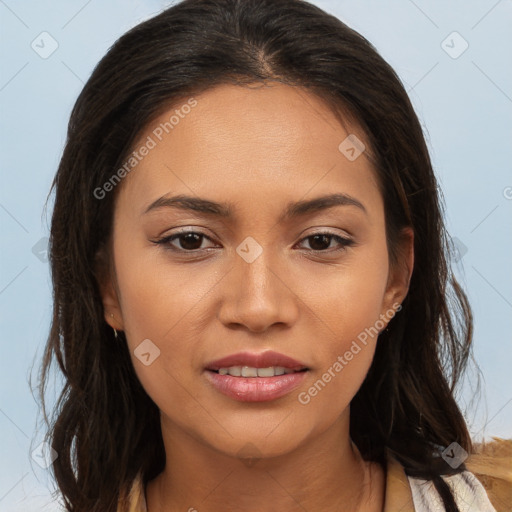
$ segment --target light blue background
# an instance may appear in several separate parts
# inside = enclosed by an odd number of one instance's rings
[[[422,121],[434,164],[447,202],[446,219],[450,234],[457,239],[463,255],[455,270],[468,293],[475,315],[474,352],[484,377],[481,400],[466,412],[474,438],[512,437],[512,349],[510,338],[512,327],[512,275],[510,268],[512,245],[512,1],[469,1],[351,0],[315,0],[315,4],[337,16],[368,38],[401,76]],[[48,234],[49,220],[44,217],[42,209],[63,148],[68,117],[74,101],[96,63],[122,33],[171,3],[153,0],[65,0],[0,0],[1,39],[0,50],[1,168],[0,211],[1,240],[0,295],[2,357],[0,361],[0,510],[7,512],[57,510],[57,503],[50,501],[48,472],[30,460],[31,444],[35,449],[44,432],[36,430],[37,407],[28,386],[29,371],[35,361],[37,366],[48,331],[51,311],[51,292],[48,265],[34,246]],[[57,50],[44,60],[30,46],[44,30],[58,42]],[[440,44],[455,30],[470,46],[457,58],[450,57]],[[459,401],[463,409],[470,405],[475,372],[470,373]],[[451,35],[443,46],[453,53],[463,48],[463,40]]]

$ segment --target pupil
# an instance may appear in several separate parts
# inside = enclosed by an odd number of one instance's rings
[[[330,241],[330,236],[328,235],[313,235],[312,237],[313,241],[309,243],[313,250],[319,250],[323,249],[328,248]],[[319,248],[317,243],[316,243],[319,239],[321,240],[320,246]],[[327,242],[326,246],[322,247],[322,242]]]
[[[196,246],[198,241],[200,242],[201,235],[199,235],[194,233],[191,233],[183,235],[182,234],[181,239],[182,243],[181,244],[184,249],[188,249],[193,250],[199,248],[197,247]],[[199,247],[200,247],[201,243],[199,243]],[[184,243],[182,242],[185,241]]]

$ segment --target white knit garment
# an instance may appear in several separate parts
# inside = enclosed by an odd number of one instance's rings
[[[477,478],[470,471],[465,471],[459,474],[443,477],[451,489],[460,512],[496,512],[490,501],[484,488]],[[432,482],[417,478],[408,477],[412,492],[415,512],[446,512],[440,497]]]

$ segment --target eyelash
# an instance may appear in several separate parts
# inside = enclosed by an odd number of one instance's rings
[[[171,242],[186,235],[194,234],[207,239],[213,242],[207,235],[199,231],[184,231],[161,238],[157,240],[151,241],[155,244],[164,246],[165,249],[177,252],[194,254],[207,249],[199,249],[189,250],[177,248],[171,245]],[[329,232],[317,232],[303,238],[300,242],[304,241],[315,236],[326,236],[337,241],[341,246],[340,248],[332,250],[327,249],[323,250],[308,249],[308,251],[321,254],[322,253],[336,253],[344,251],[355,244],[354,240]]]

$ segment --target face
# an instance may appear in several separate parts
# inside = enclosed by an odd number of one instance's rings
[[[114,215],[113,256],[115,271],[111,282],[102,284],[106,320],[115,328],[124,331],[137,376],[161,412],[163,426],[170,431],[181,432],[225,454],[235,455],[250,442],[262,456],[275,456],[290,452],[349,416],[350,402],[365,378],[375,350],[377,335],[388,323],[406,294],[410,271],[390,268],[386,241],[383,203],[372,167],[362,148],[346,137],[353,133],[362,142],[366,137],[355,125],[344,128],[323,101],[304,90],[276,83],[268,86],[219,86],[172,107],[143,131],[134,147],[140,157],[119,186]],[[305,371],[267,377],[236,377],[237,368],[224,375],[206,369],[216,360],[238,353],[257,355],[271,350],[296,360]],[[404,251],[408,267],[412,269],[412,237]],[[281,366],[282,360],[265,360],[259,366]],[[188,196],[192,199],[176,203],[175,196]],[[217,367],[241,366],[230,362]]]

